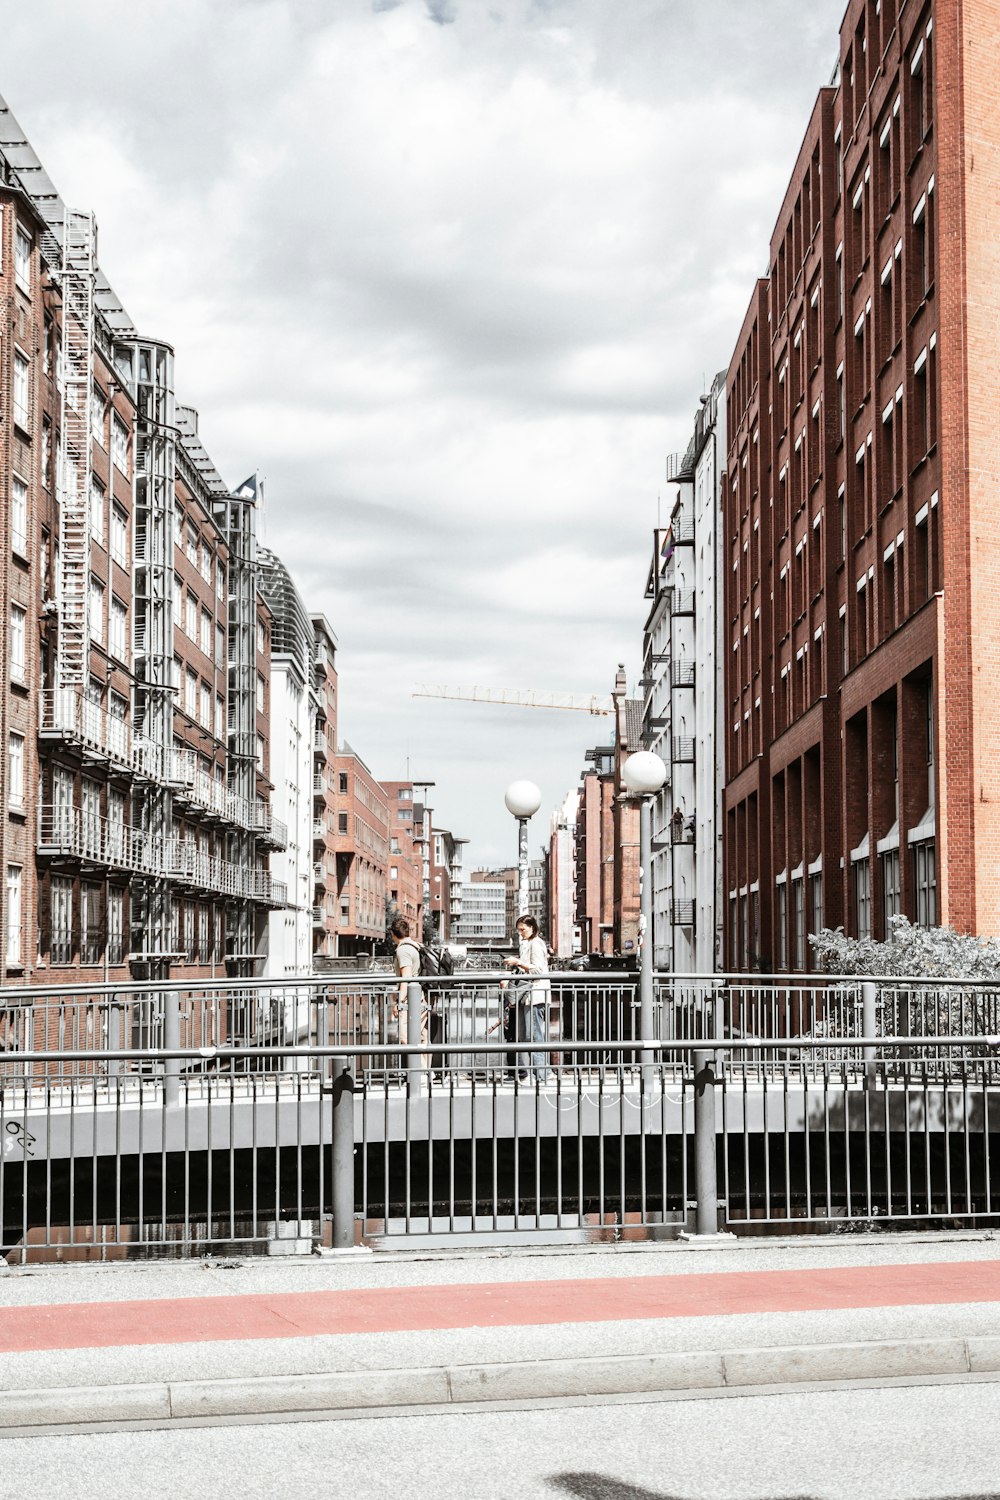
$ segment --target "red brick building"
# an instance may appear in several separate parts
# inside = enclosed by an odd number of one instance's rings
[[[385,791],[361,758],[345,741],[333,761],[333,829],[332,844],[336,858],[336,896],[338,905],[337,954],[369,952],[386,936],[385,902],[389,844],[389,807]]]
[[[390,838],[388,892],[389,899],[409,924],[411,935],[420,940],[423,926],[423,883],[421,847],[414,824],[414,784],[409,781],[390,781],[380,783],[388,801]]]
[[[575,829],[576,897],[576,916],[581,952],[613,953],[615,944],[615,855],[616,791],[614,746],[594,747],[585,756],[593,768],[585,771],[581,777]]]
[[[1000,13],[996,0],[943,0],[924,4],[851,0],[841,27],[839,76],[819,93],[771,240],[769,275],[755,287],[727,378],[728,462],[724,500],[726,766],[724,880],[728,906],[726,966],[782,970],[811,966],[807,935],[824,925],[883,939],[893,913],[985,934],[1000,932],[1000,802],[996,750],[1000,718],[1000,559],[993,512],[999,465],[997,344],[1000,267],[995,221],[1000,113],[994,53]]]
[[[258,967],[268,908],[285,898],[267,870],[268,853],[283,836],[270,814],[268,771],[268,612],[256,589],[252,565],[254,496],[232,497],[200,441],[196,414],[175,401],[172,349],[137,332],[97,265],[92,217],[66,210],[2,100],[3,146],[0,151],[0,563],[4,630],[0,634],[0,733],[6,773],[0,856],[5,876],[3,981],[36,983],[253,972]]]

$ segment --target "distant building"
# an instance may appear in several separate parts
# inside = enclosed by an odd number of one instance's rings
[[[466,840],[457,838],[448,830],[432,825],[430,843],[430,897],[431,941],[450,942],[462,915],[463,893],[463,873],[462,850]]]
[[[309,973],[313,963],[313,739],[316,716],[313,692],[313,624],[285,566],[271,550],[262,547],[257,550],[261,590],[271,610],[270,703],[265,705],[265,679],[258,677],[259,710],[269,713],[273,810],[288,827],[286,848],[271,853],[271,873],[287,887],[287,905],[270,913],[266,973],[276,976]]]
[[[668,769],[667,780],[654,805],[653,928],[654,961],[658,968],[711,974],[721,961],[722,890],[721,807],[723,732],[721,618],[717,561],[722,482],[725,465],[725,371],[702,401],[687,451],[668,460],[668,481],[678,489],[668,525],[654,533],[654,551],[645,595],[651,603],[644,630],[644,734],[648,748],[661,756]]]
[[[464,886],[462,902],[462,913],[454,936],[459,942],[474,946],[506,945],[508,939],[506,923],[507,891],[504,882],[478,880],[474,879]]]
[[[335,956],[337,951],[340,911],[338,893],[334,764],[338,743],[338,686],[336,661],[337,639],[329,623],[322,614],[312,614],[311,619],[313,635],[313,689],[315,712],[312,735],[312,771],[311,775],[313,888],[312,909],[313,953],[316,958]]]
[[[575,828],[576,914],[582,951],[612,954],[615,944],[615,758],[613,745],[594,747],[586,752],[586,761],[593,767],[582,774]]]
[[[380,784],[388,800],[390,848],[387,892],[390,906],[409,922],[411,935],[420,940],[423,926],[423,885],[422,848],[415,826],[415,789],[412,781],[385,781]]]
[[[389,809],[385,792],[356,751],[345,740],[333,761],[334,786],[333,803],[335,823],[332,842],[336,853],[336,897],[338,905],[337,951],[338,955],[374,952],[374,945],[385,937],[385,900],[389,842]]]
[[[541,858],[531,861],[529,865],[528,892],[528,914],[532,916],[538,924],[540,933],[545,937],[549,930],[547,890],[548,868],[548,858],[547,854]]]
[[[518,914],[518,887],[519,875],[517,867],[500,867],[491,869],[482,869],[472,872],[469,878],[472,883],[490,882],[503,884],[505,892],[505,936],[510,943],[515,940],[515,925]]]
[[[575,865],[574,836],[579,794],[575,791],[568,793],[561,807],[551,818],[548,877],[549,944],[558,957],[569,957],[581,950],[580,930],[576,920]]]

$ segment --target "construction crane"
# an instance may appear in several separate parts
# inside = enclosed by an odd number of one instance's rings
[[[412,696],[476,702],[500,706],[577,711],[588,713],[594,716],[611,715],[614,711],[614,699],[609,696],[576,696],[572,694],[510,689],[493,689],[477,687],[431,686],[420,685],[413,690]]]

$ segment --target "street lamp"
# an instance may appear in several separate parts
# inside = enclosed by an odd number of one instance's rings
[[[654,1041],[653,964],[652,814],[653,801],[667,780],[667,769],[663,760],[653,752],[639,751],[629,756],[622,765],[622,779],[629,795],[639,801],[640,825],[640,851],[639,872],[640,894],[639,943],[640,951],[640,1035],[644,1042]],[[652,1067],[643,1063],[643,1079],[647,1085],[652,1083]]]
[[[533,782],[526,780],[516,780],[508,786],[504,798],[507,809],[518,821],[518,905],[517,916],[525,915],[528,903],[528,822],[541,806],[542,797],[539,788]]]

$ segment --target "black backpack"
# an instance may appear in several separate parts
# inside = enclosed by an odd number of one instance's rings
[[[454,972],[454,959],[448,948],[432,949],[420,943],[419,947],[420,959],[420,973],[421,977],[451,976]]]

